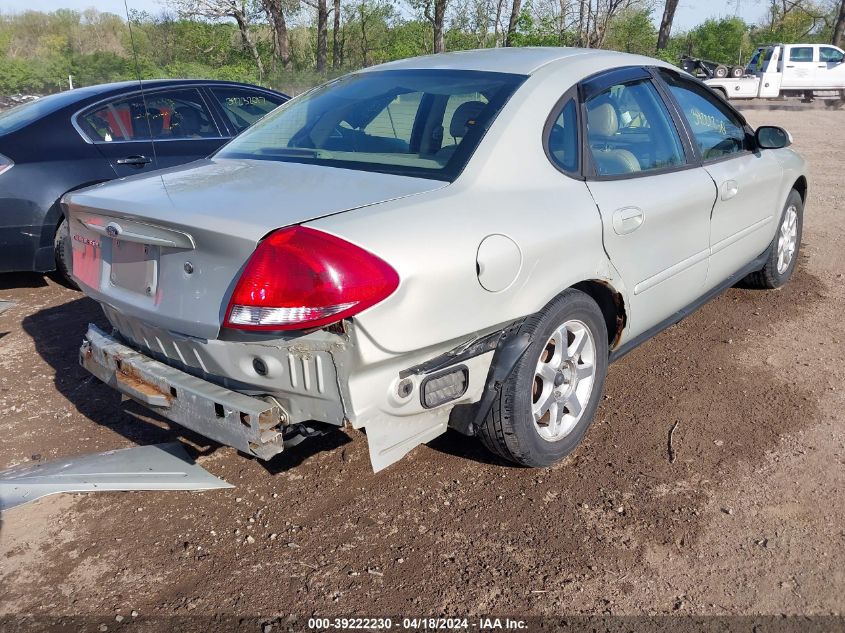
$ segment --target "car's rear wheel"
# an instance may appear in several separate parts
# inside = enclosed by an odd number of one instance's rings
[[[71,276],[72,256],[68,222],[65,217],[58,227],[55,236],[54,241],[56,268],[57,273],[61,282],[74,289],[78,289],[77,285],[73,280]]]
[[[794,189],[790,192],[780,218],[773,246],[765,265],[761,270],[751,273],[743,280],[745,285],[756,288],[773,289],[783,286],[792,276],[796,267],[799,253],[802,234],[804,205],[800,194]]]
[[[480,439],[488,449],[504,458],[525,466],[548,466],[569,454],[582,439],[594,416],[600,400],[608,365],[608,337],[604,317],[593,299],[581,291],[568,289],[542,311],[526,320],[520,330],[531,334],[532,342],[502,386],[479,432]]]

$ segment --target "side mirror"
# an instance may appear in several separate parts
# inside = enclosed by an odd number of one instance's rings
[[[778,149],[786,147],[792,144],[792,137],[785,129],[775,126],[760,126],[755,133],[755,138],[757,146],[762,149]]]

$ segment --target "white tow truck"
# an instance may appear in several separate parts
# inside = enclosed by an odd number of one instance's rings
[[[845,52],[838,47],[824,44],[773,44],[758,47],[749,61],[742,77],[713,77],[704,81],[708,86],[722,93],[728,100],[762,98],[771,99],[797,97],[809,102],[814,99],[845,100]]]

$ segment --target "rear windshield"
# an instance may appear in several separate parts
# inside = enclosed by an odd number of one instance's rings
[[[69,103],[66,92],[35,99],[16,106],[8,110],[0,112],[0,135],[15,131],[65,106]]]
[[[218,152],[218,158],[241,158],[304,163],[446,180],[453,180],[465,166],[487,129],[510,96],[525,79],[523,75],[455,70],[398,70],[367,72],[347,76],[318,88],[285,104],[240,135]]]
[[[758,48],[753,55],[746,68],[746,72],[750,73],[761,72],[765,71],[767,65],[772,56],[774,50],[773,47],[767,47],[763,48]]]

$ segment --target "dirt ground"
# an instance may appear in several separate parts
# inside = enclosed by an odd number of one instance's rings
[[[96,304],[39,275],[0,275],[0,299],[19,303],[0,317],[0,467],[180,438],[205,469],[235,485],[235,489],[204,492],[89,493],[50,497],[3,513],[0,537],[0,615],[89,616],[114,628],[117,618],[188,616],[405,616],[498,614],[544,616],[565,614],[842,615],[845,610],[845,317],[845,185],[845,111],[792,108],[747,111],[751,123],[785,125],[810,165],[810,191],[799,270],[791,284],[776,293],[733,289],[611,366],[604,401],[585,442],[565,462],[547,470],[520,469],[494,460],[476,441],[450,432],[379,474],[371,473],[364,436],[354,431],[309,442],[265,465],[150,417],[83,372],[77,365],[77,350],[87,322],[105,323]],[[674,424],[675,463],[668,459],[667,435]]]

